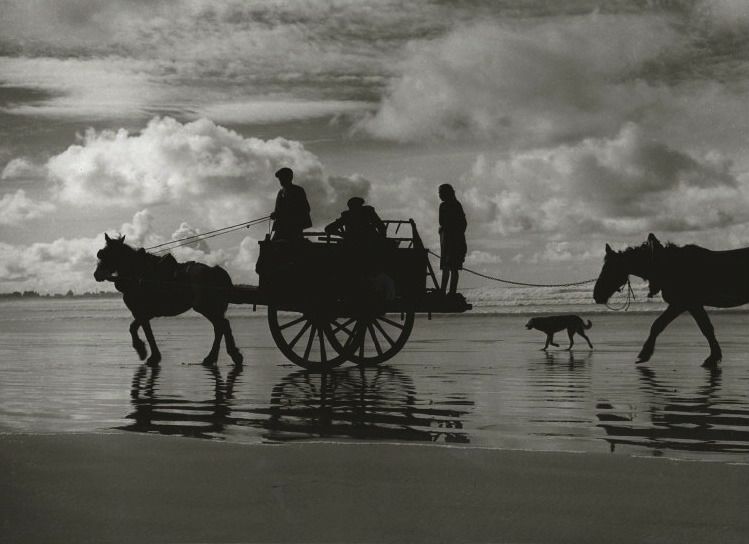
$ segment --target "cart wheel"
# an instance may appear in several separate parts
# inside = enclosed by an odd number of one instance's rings
[[[359,318],[353,320],[353,337],[354,350],[347,358],[359,366],[375,366],[393,357],[403,348],[411,334],[413,327],[415,315],[414,311],[404,312],[404,319],[401,320],[392,315],[382,315],[371,318]]]
[[[273,306],[268,307],[268,320],[271,334],[277,346],[290,361],[308,370],[322,371],[336,367],[346,361],[355,348],[353,330],[350,326],[354,321],[311,313],[292,311],[279,311]]]

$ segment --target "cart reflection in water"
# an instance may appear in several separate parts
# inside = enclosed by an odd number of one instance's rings
[[[160,369],[144,366],[137,370],[133,378],[131,392],[132,411],[127,417],[133,423],[118,428],[129,431],[244,442],[281,442],[314,438],[430,442],[464,444],[470,443],[468,432],[463,429],[463,420],[475,404],[471,400],[451,395],[449,401],[438,403],[418,396],[412,379],[403,372],[387,366],[372,368],[353,367],[320,374],[300,370],[285,376],[272,390],[268,404],[259,405],[239,392],[242,385],[242,367],[234,368],[223,377],[218,369],[201,369],[201,374],[208,378],[209,388],[201,387],[202,393],[168,393],[160,390]]]
[[[354,369],[328,374],[316,374],[300,371],[288,375],[274,388],[270,402],[269,417],[265,424],[268,439],[282,441],[310,437],[372,439],[380,440],[458,443],[469,443],[470,439],[463,429],[463,418],[468,411],[453,408],[454,405],[469,408],[473,407],[473,401],[452,399],[448,408],[417,397],[412,379],[402,372],[391,367],[382,366],[370,369]]]

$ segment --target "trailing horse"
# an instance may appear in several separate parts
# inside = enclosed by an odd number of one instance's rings
[[[123,300],[134,318],[130,326],[132,344],[142,361],[147,355],[145,344],[138,335],[138,329],[142,327],[151,350],[147,363],[155,366],[162,358],[154,338],[149,321],[154,317],[178,315],[192,308],[204,316],[214,325],[214,343],[202,363],[206,365],[216,365],[221,339],[225,339],[227,351],[235,365],[242,365],[243,358],[235,343],[229,322],[224,316],[234,290],[231,278],[223,268],[195,262],[179,263],[170,255],[162,257],[147,253],[144,249],[137,250],[124,243],[125,236],[114,239],[105,234],[106,246],[97,253],[98,261],[94,276],[97,281],[113,281],[117,290],[123,293]]]
[[[649,297],[660,292],[668,307],[652,324],[650,333],[638,356],[637,363],[648,361],[653,354],[657,336],[678,316],[686,310],[692,315],[709,344],[711,352],[702,366],[714,366],[722,359],[722,351],[716,339],[713,326],[704,307],[708,306],[722,308],[733,307],[749,303],[749,248],[725,251],[712,251],[695,245],[679,246],[668,244],[664,247],[651,232],[645,243],[638,247],[631,247],[615,253],[607,243],[604,264],[594,289],[594,300],[600,304],[606,303],[614,292],[623,288],[632,274],[649,282]]]

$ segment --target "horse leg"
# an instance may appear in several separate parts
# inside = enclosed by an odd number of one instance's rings
[[[147,351],[144,342],[140,338],[138,334],[138,329],[141,325],[137,319],[134,319],[130,325],[129,328],[132,340],[132,345],[136,351],[138,355],[140,360],[144,360],[147,356]]]
[[[574,344],[574,340],[573,338],[574,334],[574,330],[572,329],[567,329],[567,331],[569,339],[570,344],[569,344],[568,348],[565,349],[570,352]]]
[[[225,319],[223,318],[210,317],[210,319],[214,329],[214,340],[211,349],[208,354],[203,360],[203,365],[210,366],[214,366],[218,359],[218,355],[222,338],[225,330],[224,323]]]
[[[241,366],[243,363],[243,357],[239,349],[237,348],[230,324],[228,319],[224,318],[224,332],[225,344],[227,352],[230,356],[235,366]]]
[[[142,327],[151,350],[151,356],[147,359],[146,363],[149,365],[157,365],[161,360],[161,355],[155,340],[150,324],[150,320],[146,319],[141,322]]]
[[[708,341],[710,348],[710,354],[703,363],[702,367],[715,367],[722,358],[722,351],[718,343],[714,333],[714,328],[704,307],[699,307],[688,310],[697,323],[701,331]]]
[[[653,323],[651,327],[650,333],[643,346],[638,356],[636,363],[647,362],[653,354],[657,337],[670,323],[684,311],[684,309],[670,304],[666,309]]]

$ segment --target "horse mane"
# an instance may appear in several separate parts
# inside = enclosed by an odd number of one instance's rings
[[[145,248],[141,247],[137,249],[124,242],[120,242],[122,248],[126,253],[126,259],[130,260],[134,265],[136,274],[155,276],[172,275],[179,264],[170,252],[163,255],[157,255],[148,252]]]
[[[621,251],[621,254],[626,255],[632,255],[640,251],[645,250],[651,251],[652,245],[647,241],[637,246],[632,246],[628,247]],[[675,249],[705,249],[699,246],[692,244],[681,246],[669,241],[662,246],[662,249],[674,250]]]
[[[669,241],[659,247],[654,247],[648,240],[637,246],[628,247],[621,252],[621,256],[634,257],[640,256],[644,251],[652,255],[647,279],[649,286],[648,298],[650,298],[661,292],[661,285],[664,273],[664,264],[673,258],[675,253],[680,254],[685,252],[704,251],[708,251],[704,248],[695,244],[679,245]],[[665,251],[666,255],[662,255]]]

